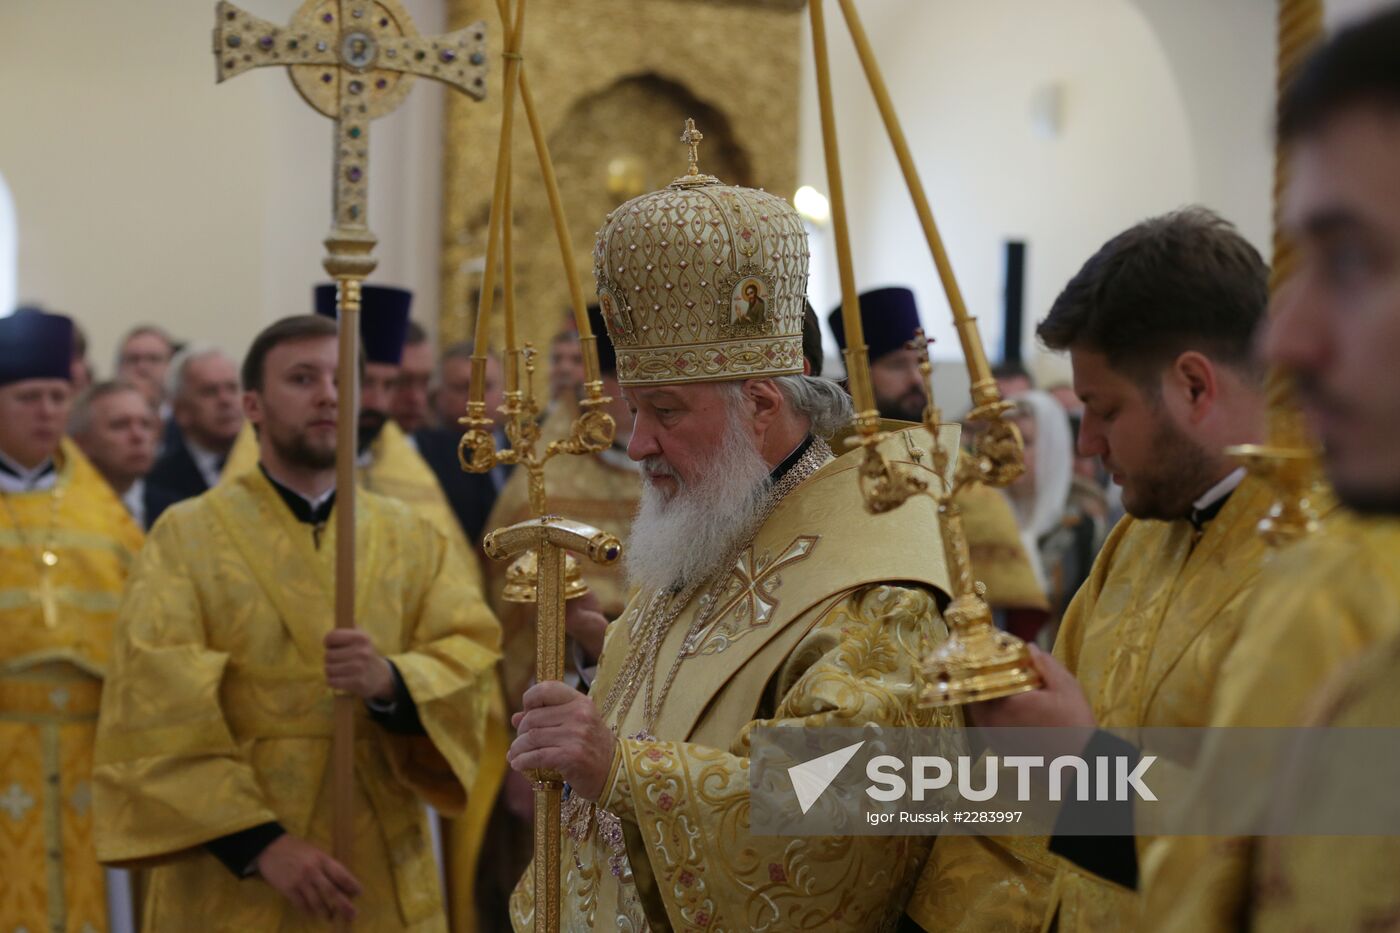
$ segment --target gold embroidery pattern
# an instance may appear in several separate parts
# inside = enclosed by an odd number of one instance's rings
[[[876,585],[851,595],[826,616],[793,657],[819,658],[800,674],[771,720],[750,721],[729,751],[680,742],[623,741],[625,778],[656,879],[677,930],[877,929],[899,914],[930,841],[916,837],[755,837],[749,834],[749,734],[759,725],[838,726],[857,722],[893,725],[934,725],[954,716],[920,710],[915,700],[917,649],[937,614],[932,598],[923,591]]]
[[[688,640],[683,650],[687,657],[720,653],[747,633],[768,624],[779,604],[777,592],[782,582],[780,571],[785,567],[808,558],[820,540],[819,536],[800,536],[793,540],[776,560],[766,551],[756,560],[751,546],[739,558],[726,587],[719,598],[724,600],[711,625],[697,632],[695,638]]]

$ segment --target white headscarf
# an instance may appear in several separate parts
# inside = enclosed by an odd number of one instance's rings
[[[1022,540],[1038,582],[1045,589],[1048,581],[1039,546],[1041,540],[1061,525],[1066,511],[1073,478],[1073,439],[1068,415],[1054,397],[1041,390],[1029,390],[1011,398],[1036,424],[1034,458],[1035,475],[1033,495],[1028,502],[1010,496],[1021,532]]]

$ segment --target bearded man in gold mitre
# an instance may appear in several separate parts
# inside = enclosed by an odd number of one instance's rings
[[[698,172],[692,151],[691,172],[665,188],[629,201],[610,214],[595,244],[595,278],[609,333],[618,352],[618,382],[636,418],[627,453],[643,466],[640,508],[625,546],[634,598],[607,628],[599,672],[589,696],[556,682],[538,683],[526,691],[509,760],[516,770],[556,769],[568,783],[561,852],[561,927],[566,930],[617,929],[881,929],[894,925],[929,846],[928,837],[775,837],[750,834],[750,734],[756,726],[925,726],[953,722],[952,716],[918,708],[918,651],[947,635],[938,609],[948,589],[936,514],[926,496],[882,516],[867,513],[856,478],[860,452],[837,457],[826,439],[851,422],[850,400],[834,383],[804,375],[802,323],[809,254],[802,223],[789,203],[763,191],[729,186]],[[887,455],[933,483],[932,438],[912,427],[885,441]],[[529,930],[536,907],[531,870],[511,899],[515,929]],[[951,430],[941,442],[952,457],[957,439]]]

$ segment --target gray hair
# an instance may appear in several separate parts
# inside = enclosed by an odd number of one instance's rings
[[[197,360],[212,357],[221,357],[227,360],[237,368],[237,364],[223,349],[207,344],[193,344],[184,348],[173,358],[167,374],[166,398],[173,401],[179,398],[185,391],[188,366]]]
[[[820,377],[802,375],[779,376],[773,380],[794,410],[806,416],[810,421],[812,434],[827,439],[849,425],[854,419],[855,413],[851,397],[834,381]]]
[[[149,408],[149,403],[141,389],[129,382],[114,380],[107,380],[92,384],[76,399],[69,413],[68,426],[68,433],[75,438],[83,436],[90,430],[92,422],[92,409],[95,403],[104,398],[118,393],[127,392],[136,393]]]
[[[809,419],[811,433],[826,440],[850,424],[854,419],[854,408],[850,396],[835,382],[825,378],[803,375],[768,377],[779,389],[793,410]],[[743,381],[722,382],[729,394],[727,399],[733,404],[741,397]]]

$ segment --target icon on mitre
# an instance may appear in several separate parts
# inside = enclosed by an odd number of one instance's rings
[[[740,280],[736,285],[732,294],[730,323],[734,326],[749,325],[760,325],[767,320],[767,307],[770,296],[768,284],[761,277],[749,276]]]
[[[628,338],[632,336],[632,327],[630,319],[615,297],[608,290],[600,290],[598,294],[599,308],[606,322],[611,337],[615,340]]]

